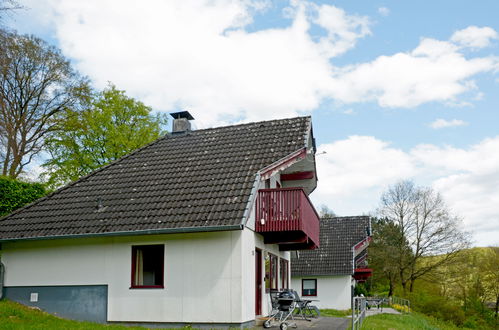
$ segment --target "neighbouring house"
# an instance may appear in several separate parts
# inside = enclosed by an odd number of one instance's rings
[[[367,248],[371,239],[371,222],[369,216],[355,216],[351,217],[341,217],[323,218],[320,222],[320,248],[312,251],[301,251],[292,255],[291,264],[291,274],[292,278],[291,287],[307,299],[316,300],[313,304],[321,308],[345,310],[351,307],[352,292],[356,282],[363,282],[372,274],[372,270],[367,267]]]
[[[290,251],[313,249],[319,247],[319,218],[307,195],[316,188],[315,144],[310,116],[197,130],[190,130],[192,116],[187,112],[172,113],[174,119],[172,133],[17,211],[0,220],[1,261],[4,265],[3,293],[7,298],[73,319],[167,326],[177,325],[246,327],[254,324],[256,317],[269,313],[269,290],[289,287],[290,278],[289,266]]]

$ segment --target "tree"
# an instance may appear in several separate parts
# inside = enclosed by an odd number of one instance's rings
[[[482,270],[484,274],[484,278],[485,300],[488,301],[494,302],[494,312],[495,318],[497,323],[499,311],[499,247],[490,247],[488,249],[489,255],[485,257],[482,264]]]
[[[329,218],[336,217],[336,215],[334,211],[324,204],[320,206],[319,214],[321,218]]]
[[[377,281],[384,279],[388,282],[389,289],[388,296],[392,296],[394,292],[397,281],[398,283],[399,266],[412,257],[412,252],[408,242],[403,235],[399,226],[395,223],[386,219],[378,218],[372,218],[373,239],[369,247],[369,264],[375,271],[374,275]]]
[[[33,36],[20,35],[0,29],[0,95],[0,147],[1,175],[16,178],[21,174],[24,168],[44,148],[46,135],[54,129],[56,124],[54,120],[57,114],[70,107],[74,108],[83,95],[89,91],[87,81],[79,76],[71,67],[69,63],[55,47],[50,46],[42,40]]]
[[[39,183],[31,183],[23,182],[5,177],[0,177],[0,217],[8,214],[21,207],[34,201],[39,198],[43,197],[46,193],[45,187]]]
[[[7,13],[7,14],[16,10],[24,8],[19,4],[19,2],[15,0],[0,0],[0,23],[3,15]]]
[[[416,187],[412,181],[401,181],[390,187],[382,194],[380,207],[378,211],[379,215],[394,223],[400,229],[403,240],[398,241],[400,253],[397,254],[398,262],[398,273],[404,292],[408,284],[411,292],[413,291],[414,283],[420,277],[435,269],[452,261],[458,252],[469,245],[467,234],[460,229],[460,219],[451,214],[440,194],[430,188],[422,187]],[[411,250],[411,254],[403,253],[406,240]],[[425,258],[426,256],[442,255],[438,258]]]
[[[119,90],[111,83],[106,89],[95,95],[92,101],[88,104],[88,108],[82,111],[76,111],[69,109],[60,114],[61,119],[56,131],[51,136],[48,142],[48,148],[51,158],[43,166],[48,170],[43,174],[48,180],[49,186],[54,187],[77,179],[88,174],[98,168],[118,159],[136,149],[155,140],[165,133],[163,128],[167,121],[165,114],[151,114],[151,108],[146,106],[141,102],[125,95],[124,91]]]

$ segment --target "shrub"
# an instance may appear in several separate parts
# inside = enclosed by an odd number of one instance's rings
[[[0,217],[6,215],[23,206],[32,202],[46,194],[45,187],[39,183],[29,183],[20,181],[5,177],[0,177]]]

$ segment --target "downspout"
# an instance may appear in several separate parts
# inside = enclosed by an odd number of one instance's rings
[[[1,258],[0,260],[0,300],[2,300],[3,296],[4,279],[5,267],[1,261]]]

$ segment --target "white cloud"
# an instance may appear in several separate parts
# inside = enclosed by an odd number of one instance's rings
[[[390,147],[389,143],[367,136],[351,136],[346,140],[342,140],[329,144],[320,145],[317,152],[327,152],[322,156],[317,158],[317,165],[319,174],[323,173],[329,177],[334,177],[334,184],[322,184],[318,187],[318,191],[336,196],[340,196],[350,195],[356,192],[360,189],[366,188],[376,187],[386,182],[400,179],[415,174],[415,168],[411,163],[411,159],[403,151]],[[373,169],[375,176],[372,171],[365,169]]]
[[[462,120],[455,119],[449,120],[441,119],[437,119],[428,125],[434,129],[438,129],[452,127],[464,126],[468,125],[468,123]]]
[[[390,13],[390,9],[386,7],[381,7],[379,8],[378,9],[378,13],[382,15],[383,16],[388,16]]]
[[[319,146],[318,150],[328,152],[317,157],[318,174],[320,183],[312,198],[317,205],[323,204],[327,205],[340,215],[365,213],[374,210],[378,204],[380,194],[389,185],[401,179],[412,179],[418,184],[432,186],[443,195],[449,206],[457,215],[463,217],[466,228],[474,233],[475,243],[481,246],[499,244],[499,165],[499,137],[485,140],[468,148],[457,148],[449,146],[439,147],[431,144],[419,145],[408,151],[393,148],[389,143],[368,136],[352,136],[347,139]]]
[[[349,15],[342,9],[329,5],[323,5],[317,8],[318,16],[314,22],[323,28],[327,31],[327,36],[320,39],[320,45],[325,53],[329,57],[333,57],[342,54],[355,46],[357,40],[371,34],[369,26],[371,25],[369,18],[365,16]]]
[[[474,49],[483,48],[489,46],[492,40],[499,38],[498,33],[493,29],[489,27],[484,27],[470,26],[464,29],[456,31],[451,37],[451,41],[463,47],[476,48]]]
[[[314,110],[327,95],[327,88],[332,82],[330,59],[354,47],[356,41],[370,32],[367,18],[349,14],[331,5],[317,6],[307,2],[292,2],[293,14],[289,27],[248,32],[243,29],[261,7],[248,0],[190,1],[151,1],[147,6],[133,1],[99,1],[98,6],[90,2],[48,0],[47,4],[55,13],[52,18],[58,39],[65,54],[76,60],[79,70],[91,77],[98,87],[103,87],[108,80],[162,112],[181,107],[192,111],[201,127],[235,119],[250,120],[290,116]],[[311,25],[319,26],[327,32],[327,36],[315,41],[309,33]]]
[[[260,11],[270,6],[268,1],[231,0],[151,1],[146,6],[136,1],[103,0],[98,2],[48,0],[37,3],[31,14],[43,16],[42,21],[53,26],[64,53],[73,59],[81,72],[91,77],[98,87],[104,87],[108,80],[160,111],[169,111],[180,108],[191,110],[201,127],[237,120],[253,120],[292,116],[313,111],[322,102],[331,99],[344,103],[373,101],[384,107],[414,107],[427,102],[442,102],[446,104],[461,104],[460,95],[468,91],[480,92],[470,84],[474,75],[496,69],[498,60],[492,57],[464,57],[459,47],[448,41],[425,39],[412,51],[379,57],[369,62],[343,67],[334,66],[334,58],[353,48],[359,40],[370,35],[371,20],[366,16],[350,14],[332,5],[317,5],[304,1],[291,1],[287,13],[290,19],[288,26],[249,32],[244,30]],[[322,29],[326,35],[312,35],[316,28]]]
[[[476,86],[470,78],[479,73],[493,71],[498,67],[499,59],[492,57],[479,57],[467,59],[459,51],[458,47],[449,42],[426,38],[421,40],[420,44],[413,51],[406,53],[399,53],[389,56],[380,56],[371,62],[363,63],[340,69],[335,72],[335,81],[330,87],[331,95],[338,100],[348,103],[366,101],[376,101],[381,107],[415,107],[428,102],[438,101],[442,102],[455,101],[458,96],[465,92],[474,90]]]

